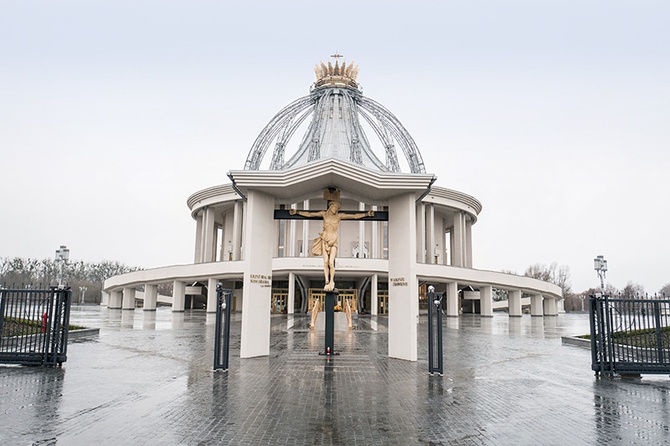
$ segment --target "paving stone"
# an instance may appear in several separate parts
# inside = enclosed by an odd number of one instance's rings
[[[109,310],[101,307],[73,307],[72,323],[101,328],[97,339],[72,343],[68,350],[68,360],[61,369],[0,366],[0,445],[225,445],[229,444],[326,445],[569,445],[670,444],[670,381],[667,377],[647,376],[640,380],[597,380],[590,370],[590,351],[561,344],[560,337],[589,331],[586,315],[563,315],[551,318],[513,318],[498,313],[492,318],[466,317],[444,320],[444,377],[427,374],[427,318],[420,318],[418,362],[388,359],[386,318],[377,318],[375,331],[372,317],[359,317],[355,331],[335,333],[335,346],[340,354],[329,359],[318,354],[324,346],[323,334],[308,330],[308,316],[272,316],[271,356],[240,360],[240,316],[234,314],[229,372],[213,371],[214,316],[197,311],[174,314],[165,308],[154,312]]]

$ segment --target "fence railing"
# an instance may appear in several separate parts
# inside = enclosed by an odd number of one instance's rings
[[[52,288],[47,290],[19,289],[0,289],[0,363],[10,364],[59,366],[67,360],[67,348],[71,295],[71,289]]]
[[[670,374],[670,300],[654,299],[612,298],[608,296],[590,296],[590,310],[592,370],[605,376],[635,374]]]

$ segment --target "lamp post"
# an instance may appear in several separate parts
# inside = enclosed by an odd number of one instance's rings
[[[601,290],[603,294],[605,293],[604,284],[604,278],[606,277],[607,267],[607,262],[601,254],[594,259],[594,268],[598,275],[600,279],[601,285]]]
[[[58,264],[59,268],[58,277],[58,288],[62,289],[64,287],[63,280],[63,263],[66,263],[69,259],[69,249],[65,245],[61,245],[59,249],[55,253],[55,260]]]

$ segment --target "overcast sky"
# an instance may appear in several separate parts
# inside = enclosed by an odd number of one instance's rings
[[[5,0],[0,5],[0,257],[52,258],[61,243],[71,248],[71,259],[89,261],[112,260],[146,268],[192,262],[196,226],[185,203],[188,196],[201,189],[227,182],[226,171],[242,169],[252,143],[274,114],[294,99],[306,95],[314,79],[313,65],[337,51],[360,66],[359,80],[365,95],[383,104],[397,116],[417,142],[428,172],[438,175],[438,185],[474,195],[484,206],[473,232],[475,268],[523,272],[528,265],[539,263],[569,266],[575,292],[598,284],[592,258],[603,254],[609,263],[608,281],[620,289],[631,280],[653,293],[670,281],[670,1],[569,0],[355,1],[321,2],[307,1],[55,1]]]

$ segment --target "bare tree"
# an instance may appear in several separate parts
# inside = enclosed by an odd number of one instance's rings
[[[644,288],[642,285],[629,281],[625,287],[621,290],[621,294],[625,297],[630,298],[644,298]]]
[[[54,285],[57,276],[58,266],[54,260],[50,259],[39,260],[16,257],[14,258],[0,258],[0,285],[9,288],[30,286],[34,288]],[[79,287],[87,287],[86,302],[100,303],[101,293],[104,280],[115,275],[135,271],[141,269],[136,267],[128,267],[117,262],[105,261],[98,263],[89,263],[81,261],[72,261],[64,265],[63,274],[66,283],[74,290],[79,291]]]
[[[543,264],[535,264],[528,267],[523,275],[541,280],[552,283],[560,287],[563,293],[564,299],[573,294],[572,293],[570,278],[570,274],[569,267],[565,265],[559,267],[556,262],[554,262],[548,266]]]

